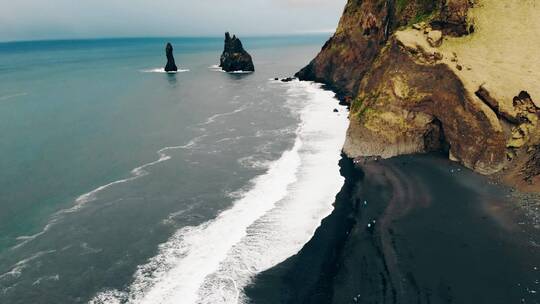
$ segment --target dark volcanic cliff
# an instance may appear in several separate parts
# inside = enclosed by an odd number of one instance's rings
[[[467,0],[457,1],[449,0],[447,5],[443,4],[444,0],[429,1],[423,0],[374,0],[362,1],[349,0],[342,16],[335,34],[326,43],[315,59],[307,66],[296,74],[302,80],[311,80],[327,84],[337,92],[341,97],[350,98],[357,94],[359,84],[388,40],[396,29],[431,16],[439,29],[444,27],[448,33],[458,34],[454,29],[466,27],[466,9],[469,5]],[[447,12],[450,8],[454,11],[462,11],[458,14]],[[458,33],[464,34],[463,30]]]
[[[448,151],[449,157],[483,174],[496,175],[510,183],[532,190],[537,190],[540,180],[536,166],[540,145],[539,104],[540,63],[537,53],[540,42],[533,29],[540,29],[540,23],[534,17],[540,9],[531,2],[515,0],[502,2],[483,0],[470,1],[466,0],[349,0],[334,36],[329,39],[315,59],[297,74],[300,79],[322,82],[337,92],[339,97],[351,105],[350,126],[344,150],[351,157],[391,157],[402,154],[419,153],[442,149]]]
[[[220,66],[223,70],[227,72],[242,71],[254,71],[254,67],[251,55],[244,49],[241,40],[234,35],[231,39],[229,32],[225,33],[224,50],[221,56],[220,61]]]

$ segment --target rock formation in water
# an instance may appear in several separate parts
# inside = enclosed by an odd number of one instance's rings
[[[165,67],[165,71],[168,72],[176,72],[178,69],[175,63],[175,60],[173,54],[173,48],[171,44],[172,43],[167,43],[165,50],[166,52],[167,63]]]
[[[495,176],[522,189],[539,191],[540,179],[540,85],[540,41],[535,31],[540,28],[540,7],[532,1],[509,0],[505,1],[481,0],[364,0],[349,0],[334,36],[329,39],[315,59],[297,74],[300,79],[322,82],[335,91],[351,107],[350,124],[344,150],[351,157],[391,157],[402,154],[421,153],[442,149],[448,151],[449,157],[480,173]]]
[[[227,72],[242,71],[254,71],[254,67],[251,55],[246,51],[244,49],[240,39],[233,35],[232,39],[229,32],[225,33],[224,50],[221,56],[220,61],[220,66],[223,70]]]

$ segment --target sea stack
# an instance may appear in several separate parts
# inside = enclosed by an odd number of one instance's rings
[[[254,71],[254,67],[251,55],[246,51],[245,51],[241,42],[236,36],[231,37],[228,31],[225,35],[225,41],[223,54],[221,55],[220,62],[220,66],[223,70],[227,72],[242,71]]]
[[[166,51],[167,63],[165,67],[165,71],[168,72],[176,72],[178,69],[175,63],[175,60],[173,54],[173,48],[171,44],[169,43],[167,43],[165,50]]]

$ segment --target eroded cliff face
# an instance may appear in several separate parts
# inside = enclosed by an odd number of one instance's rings
[[[351,106],[350,125],[344,150],[350,157],[390,157],[405,154],[444,150],[448,152],[449,157],[482,174],[493,175],[527,190],[539,190],[540,104],[540,40],[535,36],[540,30],[539,18],[540,6],[531,0],[509,0],[504,2],[493,0],[441,0],[437,1],[417,0],[349,0],[335,35],[325,45],[318,56],[297,75],[302,79],[323,82],[336,91]]]
[[[384,44],[386,29],[389,25],[390,19],[387,15],[391,9],[385,5],[385,1],[348,1],[336,32],[332,38],[326,42],[321,51],[313,61],[295,75],[302,80],[312,80],[326,84],[342,97],[348,99],[354,96],[363,77]]]

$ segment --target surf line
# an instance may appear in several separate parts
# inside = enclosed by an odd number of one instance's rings
[[[20,93],[10,95],[0,96],[0,101],[2,101],[14,98],[28,95],[28,93],[24,92]]]
[[[116,303],[149,304],[195,303],[199,304],[234,303],[246,303],[246,296],[242,291],[257,273],[274,266],[298,252],[311,237],[323,218],[332,212],[335,195],[344,183],[338,165],[348,123],[345,115],[333,113],[333,109],[338,103],[333,94],[312,83],[294,82],[289,85],[290,109],[298,114],[300,119],[293,148],[282,153],[279,159],[271,163],[266,173],[254,178],[249,187],[235,201],[230,208],[220,213],[216,218],[197,226],[191,226],[180,229],[167,241],[159,246],[158,254],[139,267],[133,277],[133,283],[124,290],[102,290],[89,303],[93,304]]]
[[[17,237],[16,240],[21,242],[10,248],[12,249],[16,249],[25,245],[40,236],[44,234],[64,216],[67,214],[75,212],[82,208],[86,203],[91,202],[97,199],[97,194],[104,190],[119,184],[124,184],[145,176],[149,174],[146,169],[165,161],[170,160],[172,157],[165,152],[176,150],[193,148],[200,140],[208,136],[204,134],[191,139],[187,144],[176,146],[164,147],[156,152],[159,157],[158,159],[135,168],[130,171],[130,177],[114,181],[96,188],[91,191],[81,195],[75,199],[73,206],[69,208],[60,210],[53,214],[43,229],[38,233],[31,235]],[[238,113],[247,109],[248,105],[245,105],[231,112],[217,114],[213,115],[205,120],[204,122],[197,124],[197,126],[207,125],[214,122],[218,117],[232,115]]]
[[[99,293],[89,302],[90,304],[123,303],[151,304],[158,303],[196,303],[199,295],[198,291],[207,276],[211,274],[218,268],[221,261],[225,259],[229,249],[243,238],[247,227],[271,209],[287,194],[289,185],[293,184],[297,178],[297,172],[300,162],[298,151],[302,145],[301,141],[297,139],[293,148],[284,152],[281,158],[272,164],[267,173],[254,179],[252,188],[248,191],[229,209],[223,212],[215,219],[195,227],[186,227],[179,230],[166,242],[160,245],[158,255],[150,259],[146,264],[139,266],[137,271],[134,275],[134,281],[127,292],[115,290],[109,290]]]
[[[151,69],[141,70],[141,72],[146,73],[161,73],[174,74],[179,73],[190,72],[190,69],[184,68],[180,68],[176,71],[167,72],[164,68],[153,68],[155,69]]]
[[[243,105],[240,107],[232,111],[228,112],[215,114],[206,119],[207,120],[203,122],[198,124],[198,126],[202,126],[207,125],[216,121],[216,119],[221,117],[233,115],[237,113],[241,112],[247,109],[250,105],[249,104],[247,105]]]

